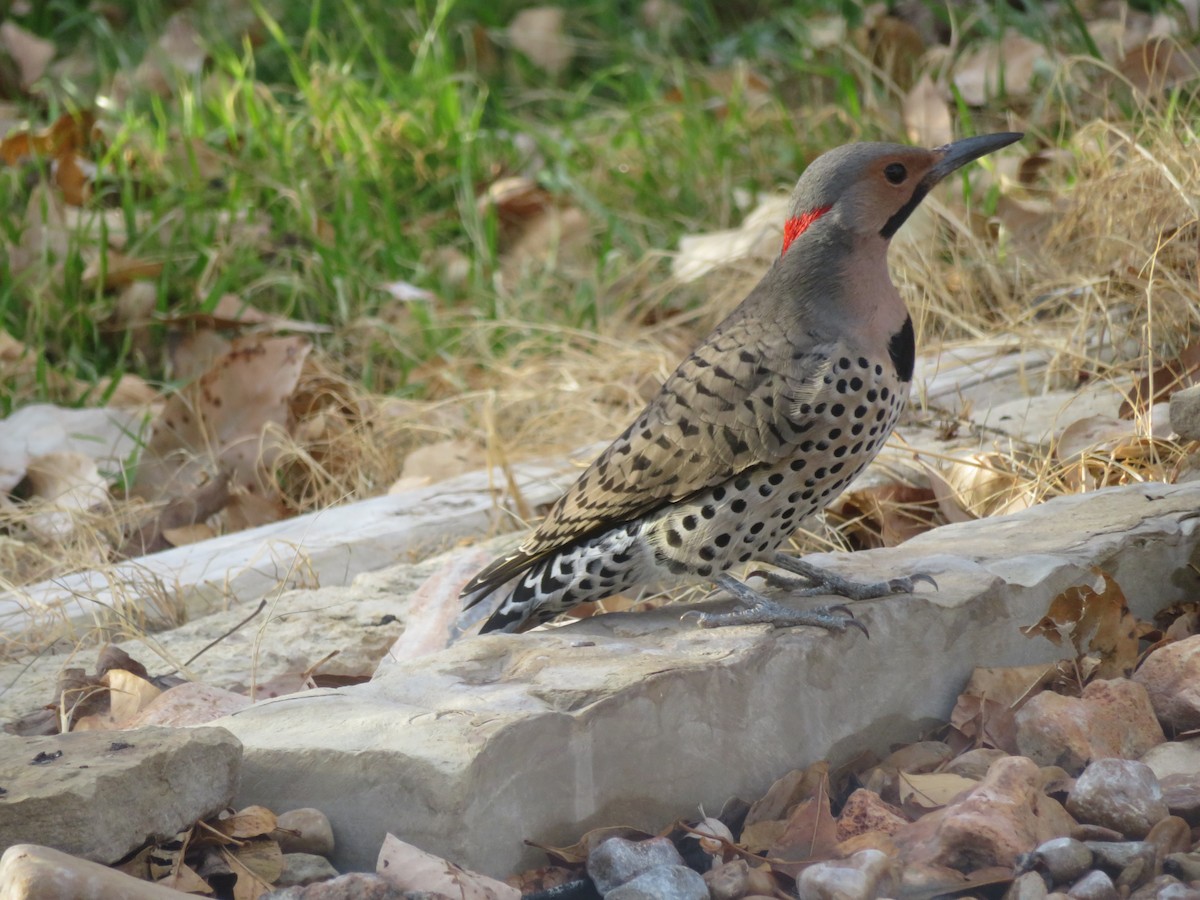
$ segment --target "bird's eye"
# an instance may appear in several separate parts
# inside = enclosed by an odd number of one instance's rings
[[[892,185],[899,185],[907,178],[907,172],[905,166],[899,163],[891,163],[885,167],[884,172],[885,177]]]

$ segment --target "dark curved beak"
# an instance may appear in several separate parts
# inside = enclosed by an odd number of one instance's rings
[[[970,162],[1022,139],[1023,133],[1006,132],[972,137],[953,142],[931,151],[938,159],[918,184],[909,200],[886,223],[880,233],[883,238],[890,240],[932,188],[948,175]]]
[[[929,171],[923,181],[923,185],[927,188],[932,187],[948,175],[970,162],[1009,145],[1024,137],[1023,133],[1006,132],[969,137],[932,150],[941,157]]]

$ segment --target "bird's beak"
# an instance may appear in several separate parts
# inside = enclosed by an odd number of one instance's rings
[[[950,174],[968,163],[1011,144],[1023,138],[1023,133],[1006,132],[972,137],[950,143],[932,151],[939,158],[923,180],[923,187],[930,188]]]

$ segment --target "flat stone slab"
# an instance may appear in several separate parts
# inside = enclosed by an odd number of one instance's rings
[[[428,656],[384,662],[370,684],[276,698],[220,720],[246,746],[240,803],[261,803],[278,810],[313,805],[330,815],[337,838],[339,870],[370,869],[386,832],[473,869],[499,876],[541,859],[522,839],[570,843],[591,826],[621,824],[656,830],[678,816],[719,807],[731,794],[753,799],[783,772],[821,758],[838,761],[867,748],[882,751],[945,719],[972,668],[1056,660],[1062,653],[1045,640],[1024,638],[1017,628],[1038,621],[1055,595],[1104,571],[1116,578],[1139,616],[1195,595],[1200,485],[1139,484],[1053,500],[1019,514],[940,528],[891,549],[810,558],[854,578],[878,578],[921,571],[936,576],[941,590],[857,604],[854,613],[872,632],[835,635],[808,628],[776,630],[760,624],[702,631],[678,621],[682,607],[601,616],[539,633],[475,637]]]
[[[360,573],[419,559],[501,524],[505,530],[512,528],[514,490],[529,509],[554,500],[579,473],[568,460],[520,464],[507,473],[499,469],[474,472],[429,486],[336,507],[126,561],[101,569],[75,573],[0,594],[0,632],[14,635],[36,627],[71,625],[83,631],[108,608],[131,600],[141,610],[149,597],[182,605],[190,618],[223,608],[233,601],[250,601],[287,588],[344,585]]]
[[[166,838],[227,806],[237,788],[241,748],[239,741],[222,728],[180,729],[149,727],[127,731],[87,731],[43,737],[19,737],[0,734],[0,806],[0,851],[19,844],[39,844],[103,864],[114,863],[152,838]]]

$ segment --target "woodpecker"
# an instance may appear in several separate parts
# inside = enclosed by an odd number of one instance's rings
[[[798,610],[765,597],[729,571],[748,562],[772,565],[766,582],[804,596],[835,595],[855,600],[913,591],[915,582],[933,580],[921,574],[875,583],[854,583],[778,550],[805,517],[825,507],[853,481],[877,454],[906,406],[915,360],[914,328],[908,310],[890,278],[886,255],[892,238],[932,188],[961,166],[1020,140],[1019,132],[969,137],[932,150],[889,143],[855,143],[824,152],[807,167],[793,190],[780,255],[744,301],[679,365],[648,405],[557,501],[543,522],[514,552],[489,564],[462,589],[465,609],[506,586],[500,602],[480,632],[520,632],[544,622],[579,603],[603,599],[646,583],[711,581],[732,595],[740,609],[696,616],[702,626],[763,622],[779,625],[812,625],[839,632],[854,622],[844,605]]]

